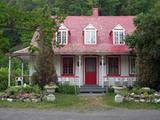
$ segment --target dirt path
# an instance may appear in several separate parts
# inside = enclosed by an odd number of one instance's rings
[[[76,105],[71,107],[70,109],[72,110],[81,111],[79,112],[85,111],[83,112],[88,111],[98,111],[96,110],[101,111],[103,111],[111,109],[111,107],[106,105],[104,102],[103,97],[101,96],[82,96],[81,98],[82,102],[81,102]]]

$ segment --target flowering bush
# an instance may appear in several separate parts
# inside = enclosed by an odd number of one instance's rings
[[[8,97],[17,98],[17,97],[28,98],[32,96],[33,95],[39,96],[37,94],[41,93],[40,92],[40,90],[38,86],[33,86],[25,85],[23,86],[15,86],[11,87],[6,90],[5,89],[4,96]]]
[[[32,93],[20,93],[19,96],[21,98],[31,98],[32,97]]]

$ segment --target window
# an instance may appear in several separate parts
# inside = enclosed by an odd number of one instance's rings
[[[67,36],[66,38],[67,34],[67,31],[65,30],[61,30],[57,32],[57,42],[60,44],[64,44],[62,45],[67,44]]]
[[[96,31],[97,31],[93,25],[89,24],[84,30],[84,40],[85,44],[96,44],[97,40],[96,39]]]
[[[108,57],[108,74],[111,75],[119,75],[119,57]]]
[[[74,74],[73,70],[74,72],[73,67],[73,57],[63,57],[63,73],[61,74],[66,75],[73,75]]]
[[[68,43],[68,38],[67,40],[68,36],[68,30],[62,23],[61,26],[56,34],[56,42],[60,44],[64,45]]]
[[[123,30],[115,30],[114,33],[114,44],[124,44],[124,34]]]
[[[136,59],[135,61],[136,58],[133,56],[131,56],[130,59],[130,74],[135,74],[136,72],[136,66],[135,68],[136,65],[136,61],[135,63]]]
[[[113,30],[113,43],[116,44],[120,45],[126,43],[124,41],[125,31],[123,27],[119,25],[117,25]]]

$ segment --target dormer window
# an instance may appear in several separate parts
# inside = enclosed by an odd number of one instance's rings
[[[84,30],[84,43],[87,44],[96,44],[97,42],[97,36],[96,38],[97,34],[96,31],[97,33],[97,29],[91,24],[89,24]]]
[[[62,24],[57,33],[56,34],[56,42],[60,44],[65,45],[68,43],[68,29]]]
[[[117,25],[112,31],[113,31],[113,44],[120,45],[121,45],[125,44],[124,40],[125,36],[125,30],[121,25]]]

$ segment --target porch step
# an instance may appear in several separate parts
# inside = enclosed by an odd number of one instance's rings
[[[106,92],[106,88],[104,87],[103,89],[101,86],[93,85],[84,85],[86,86],[81,86],[80,91],[80,93],[105,93]]]
[[[104,93],[80,93],[79,96],[104,96],[106,94]]]

